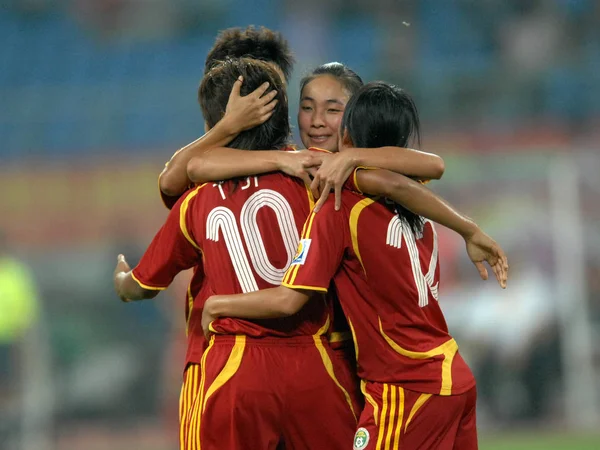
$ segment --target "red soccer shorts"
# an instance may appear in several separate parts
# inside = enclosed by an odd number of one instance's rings
[[[476,409],[476,387],[460,395],[444,396],[420,393],[391,384],[363,382],[362,387],[367,402],[361,415],[354,439],[354,450],[473,450],[477,450]]]
[[[199,391],[194,402],[187,435],[187,450],[274,450],[282,444],[295,450],[314,449],[345,450],[350,447],[356,426],[356,413],[352,407],[354,400],[340,382],[332,361],[333,355],[324,337],[266,338],[259,339],[242,336],[228,336],[218,335],[212,337],[209,345],[202,358]]]

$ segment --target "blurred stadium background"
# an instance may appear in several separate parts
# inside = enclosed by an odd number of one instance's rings
[[[195,97],[206,54],[220,28],[261,24],[284,32],[299,60],[289,90],[293,123],[298,102],[298,80],[312,67],[334,59],[346,63],[368,80],[385,79],[408,89],[416,98],[424,124],[423,149],[441,154],[447,162],[446,176],[430,186],[482,225],[505,247],[512,265],[508,290],[480,281],[464,254],[460,239],[441,229],[442,304],[452,331],[478,379],[481,449],[600,449],[600,84],[600,2],[593,0],[105,0],[3,0],[0,12],[0,228],[4,237],[0,252],[0,448],[9,450],[134,449],[168,450],[177,448],[177,405],[184,348],[183,296],[185,277],[153,301],[123,306],[113,293],[111,275],[119,251],[135,263],[166,215],[158,196],[156,177],[172,152],[202,134],[203,122]]]

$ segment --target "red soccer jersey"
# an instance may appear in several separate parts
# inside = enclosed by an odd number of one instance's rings
[[[437,237],[432,222],[426,221],[422,234],[417,235],[391,211],[384,201],[376,201],[346,189],[342,196],[342,211],[335,211],[333,201],[329,200],[318,214],[312,213],[307,220],[297,256],[284,277],[283,285],[291,288],[326,291],[332,278],[355,341],[359,378],[368,381],[400,384],[414,391],[444,395],[464,393],[474,385],[474,378],[466,363],[457,352],[458,346],[449,334],[438,300],[439,269]]]
[[[241,293],[278,286],[293,257],[303,224],[313,204],[310,194],[302,182],[279,173],[246,178],[240,182],[208,183],[191,190],[175,204],[165,223],[132,273],[142,286],[157,289],[166,288],[178,272],[203,262],[205,278],[196,300],[205,295]],[[284,319],[253,321],[225,318],[214,321],[212,327],[217,333],[232,334],[244,334],[256,337],[325,334],[329,327],[329,312],[324,299],[315,299],[296,315]]]
[[[209,285],[204,284],[204,273],[202,264],[194,269],[193,275],[188,288],[185,303],[185,317],[187,325],[188,345],[186,356],[185,367],[190,363],[200,363],[202,355],[206,347],[207,342],[204,336],[201,324],[202,309],[207,298],[213,294]],[[339,306],[337,299],[333,298],[332,323],[332,332],[330,338],[330,343],[334,349],[345,344],[349,334],[349,329],[344,317],[338,312]],[[177,196],[168,196],[162,192],[159,187],[159,192],[164,205],[171,210],[177,202],[184,194]],[[296,150],[295,146],[290,145],[285,150],[292,151]],[[309,150],[327,152],[326,150],[312,148]],[[195,184],[191,184],[190,189],[196,188]]]

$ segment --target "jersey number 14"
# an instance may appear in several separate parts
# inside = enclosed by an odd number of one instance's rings
[[[386,244],[399,249],[402,247],[402,241],[404,240],[410,258],[412,273],[417,287],[419,298],[419,307],[427,306],[429,302],[428,292],[431,292],[434,299],[438,300],[438,288],[439,282],[434,284],[435,274],[438,258],[438,243],[437,234],[431,222],[433,237],[433,248],[427,273],[424,274],[421,267],[419,252],[416,240],[422,238],[422,235],[416,236],[407,224],[397,216],[394,216],[388,226]],[[426,220],[426,223],[431,221]]]

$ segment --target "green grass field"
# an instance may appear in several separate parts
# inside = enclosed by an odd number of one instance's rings
[[[547,433],[541,433],[539,434],[526,434],[520,435],[494,436],[484,435],[480,437],[480,450],[600,450],[600,434],[596,436],[576,434],[569,435],[563,434],[551,435]]]

